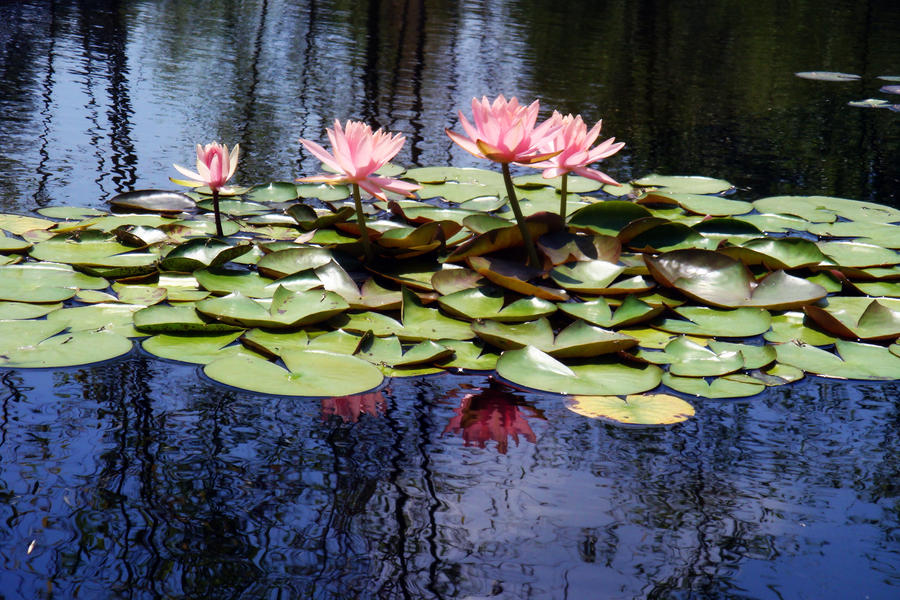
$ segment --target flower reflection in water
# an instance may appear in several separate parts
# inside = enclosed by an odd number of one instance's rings
[[[519,436],[532,443],[536,443],[536,437],[528,422],[530,418],[545,419],[543,412],[530,405],[522,397],[505,390],[501,385],[491,381],[490,387],[468,394],[462,398],[459,407],[454,409],[455,415],[445,428],[444,433],[462,434],[466,446],[475,445],[485,449],[487,441],[492,440],[497,443],[497,450],[502,454],[507,453],[509,437],[519,446]]]
[[[362,414],[366,414],[375,417],[385,414],[388,402],[382,392],[378,391],[348,396],[328,398],[321,400],[323,422],[333,416],[339,416],[344,423],[357,422]]]

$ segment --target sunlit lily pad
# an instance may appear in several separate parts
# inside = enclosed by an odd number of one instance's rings
[[[445,338],[449,339],[466,340],[476,336],[467,322],[453,319],[444,315],[437,309],[425,307],[414,293],[408,288],[404,287],[401,314],[401,320],[404,328],[396,334],[404,341],[412,341],[435,340]]]
[[[345,199],[349,197],[351,193],[350,188],[345,185],[311,184],[299,184],[295,187],[300,198],[315,198],[327,202],[333,202]]]
[[[167,214],[178,213],[194,209],[196,203],[185,194],[164,190],[149,190],[138,190],[121,193],[108,200],[111,205],[118,208]]]
[[[804,312],[821,327],[829,333],[848,339],[881,340],[891,340],[900,336],[900,299],[838,296],[830,296],[824,306],[812,305],[804,307]]]
[[[229,345],[240,336],[242,332],[233,332],[224,334],[195,336],[180,336],[161,334],[142,340],[142,346],[145,351],[155,356],[167,359],[196,364],[207,364],[215,360],[236,354],[248,355],[255,354],[240,345]]]
[[[90,217],[101,216],[107,214],[107,212],[94,208],[60,205],[58,206],[50,206],[39,208],[36,212],[41,215],[52,219],[71,220],[79,220]]]
[[[653,325],[658,328],[669,332],[696,336],[719,337],[750,337],[766,332],[771,326],[771,315],[767,310],[755,307],[743,307],[735,309],[720,309],[698,306],[681,306],[673,309],[681,318],[666,318]]]
[[[537,298],[523,298],[515,301],[505,306],[505,295],[502,290],[491,286],[482,286],[463,290],[438,298],[439,305],[450,315],[468,320],[483,319],[492,319],[505,322],[514,322],[530,320],[549,315],[556,311],[556,305],[551,302]]]
[[[574,261],[583,261],[600,260],[612,262],[616,262],[621,254],[621,244],[616,237],[604,235],[583,235],[566,232],[555,232],[541,236],[537,243],[538,247],[554,266]]]
[[[522,349],[505,351],[498,360],[497,371],[500,376],[515,384],[535,389],[562,394],[597,395],[622,395],[640,393],[656,387],[660,381],[663,372],[654,365],[629,365],[613,358],[592,358],[586,361],[570,361],[565,364],[536,348],[530,346]]]
[[[235,331],[243,328],[225,323],[206,320],[200,317],[192,304],[177,306],[155,305],[140,310],[134,313],[134,325],[137,330],[150,334],[157,334],[161,333],[176,334],[194,333],[199,334],[210,334]]]
[[[64,367],[98,362],[117,357],[130,351],[132,344],[127,338],[108,331],[83,331],[54,335],[63,328],[65,324],[43,321],[0,321],[0,367],[11,368],[39,368]]]
[[[795,73],[795,76],[806,79],[830,82],[843,82],[856,81],[861,78],[859,75],[840,72],[816,71],[812,71],[808,72],[799,72]]]
[[[618,396],[574,396],[566,400],[565,405],[571,411],[586,417],[630,425],[668,425],[682,422],[696,414],[692,405],[677,397],[666,394],[644,394],[640,395],[628,395],[624,399]]]
[[[286,369],[264,359],[245,355],[230,356],[213,361],[204,367],[204,373],[213,380],[235,387],[255,392],[288,396],[329,397],[360,393],[377,387],[383,380],[383,375],[378,368],[362,359],[342,354],[311,350],[293,350],[284,354]]]
[[[7,320],[17,320],[36,319],[63,307],[61,302],[45,304],[35,304],[24,302],[14,302],[0,301],[0,321]]]
[[[446,369],[456,369],[486,371],[495,370],[499,354],[485,350],[484,344],[479,340],[466,341],[441,339],[437,341],[443,346],[452,349],[454,354],[451,359],[443,362],[441,366]]]
[[[238,292],[217,298],[209,298],[196,303],[196,310],[205,317],[225,323],[248,328],[259,327],[278,329],[294,328],[322,322],[348,309],[349,305],[343,298],[332,292],[315,290],[295,292],[279,285],[272,297],[271,303],[267,306]]]
[[[288,202],[298,198],[299,194],[296,185],[291,182],[272,182],[270,183],[253,186],[245,196],[250,200],[254,202]]]
[[[660,284],[675,288],[690,297],[715,307],[732,308],[743,306],[754,306],[780,310],[785,310],[817,301],[827,294],[826,290],[818,285],[776,270],[758,282],[741,262],[720,253],[703,250],[677,250],[654,257],[645,254],[645,260],[652,275]]]
[[[748,202],[730,199],[714,195],[691,193],[652,192],[637,201],[642,204],[662,203],[674,203],[693,213],[701,215],[720,216],[738,215],[748,213],[753,209],[753,205]]]
[[[605,298],[598,298],[584,302],[569,302],[557,304],[559,309],[569,315],[595,325],[606,328],[619,327],[626,327],[652,319],[663,310],[662,306],[652,306],[632,295],[627,295],[621,305],[614,309]]]
[[[829,242],[819,242],[818,246],[825,255],[836,263],[837,269],[849,267],[858,268],[880,266],[890,266],[900,263],[900,254],[896,251],[871,244],[846,241],[831,241]],[[897,232],[900,233],[900,227]]]
[[[763,265],[770,270],[806,268],[815,266],[827,259],[814,242],[805,239],[788,237],[780,238],[770,238],[766,237],[749,240],[738,246],[723,248],[720,252],[737,259],[748,265]]]
[[[763,232],[760,228],[744,220],[732,218],[713,218],[701,222],[692,226],[693,229],[707,238],[722,241],[727,241],[733,244],[738,244],[745,241],[762,236]]]
[[[380,368],[385,375],[394,377],[415,376],[442,372],[441,368],[430,366],[449,357],[453,354],[453,350],[430,340],[420,342],[404,350],[400,340],[396,336],[382,337],[369,335],[364,337],[355,356],[365,359]]]
[[[662,352],[640,352],[638,356],[642,359],[655,364],[668,364],[670,375],[696,377],[707,377],[723,375],[737,371],[744,368],[744,360],[741,353],[733,349],[724,349],[720,351],[716,351],[709,347],[697,343],[683,336],[679,336],[670,342]]]
[[[139,304],[145,306],[150,306],[156,304],[165,300],[167,296],[167,289],[157,286],[133,285],[122,284],[117,282],[112,287],[116,294],[120,302],[128,304]]]
[[[141,305],[131,305],[119,303],[101,303],[87,306],[64,308],[53,312],[47,315],[47,321],[64,324],[72,331],[97,331],[101,330],[110,331],[126,337],[135,337],[145,335],[133,328],[133,314],[145,307]]]
[[[733,187],[729,182],[720,179],[698,176],[666,176],[653,174],[639,179],[633,182],[639,186],[646,187],[661,188],[660,192],[671,193],[708,194],[715,194],[729,190]]]
[[[232,245],[215,239],[198,239],[191,240],[180,245],[167,254],[160,264],[161,269],[174,271],[189,272],[208,267],[215,267],[223,264],[236,257],[247,252],[252,248],[249,244]]]
[[[0,266],[0,300],[24,302],[53,303],[72,298],[79,289],[105,289],[108,285],[106,280],[76,272],[67,265],[48,263],[28,263],[28,264]]]
[[[629,336],[597,327],[580,320],[575,321],[555,335],[549,322],[545,317],[531,322],[512,324],[506,324],[493,321],[480,321],[472,324],[472,329],[480,338],[498,348],[507,350],[532,346],[558,358],[583,358],[625,350],[636,345],[637,341]]]
[[[631,202],[618,200],[609,200],[591,204],[576,211],[571,215],[568,222],[570,227],[578,231],[586,231],[608,235],[615,236],[627,225],[635,220],[653,216],[646,208]]]
[[[900,358],[884,347],[841,340],[837,340],[835,344],[838,355],[817,347],[790,342],[775,345],[778,361],[821,376],[848,379],[879,380],[900,379]]]
[[[27,231],[36,229],[45,230],[57,225],[55,221],[19,215],[0,213],[0,230],[7,231],[16,235],[21,235]]]
[[[667,373],[662,377],[662,383],[670,388],[683,393],[700,397],[716,399],[741,398],[753,396],[762,392],[766,389],[766,385],[761,381],[749,376],[736,374],[717,377],[709,381],[700,377],[682,377]]]
[[[747,343],[738,343],[719,341],[714,340],[709,342],[709,348],[716,353],[720,355],[726,352],[736,352],[742,355],[745,369],[760,369],[772,363],[776,357],[776,353],[774,349],[771,345],[755,345]]]
[[[764,334],[764,339],[769,342],[778,343],[795,341],[814,346],[824,346],[833,344],[837,338],[824,332],[801,312],[789,311],[782,314],[773,316],[771,330]]]
[[[333,258],[333,253],[328,249],[312,247],[299,247],[279,250],[266,255],[258,261],[257,268],[260,274],[276,279],[302,271],[322,266],[330,262]]]
[[[476,237],[472,240],[459,246],[446,258],[446,262],[458,262],[473,256],[479,256],[496,251],[523,245],[522,232],[517,224],[509,224],[505,227],[493,229]],[[564,223],[558,215],[543,213],[525,218],[525,224],[533,239],[538,238],[549,232],[562,229]]]
[[[421,183],[442,183],[446,181],[453,181],[461,183],[479,183],[485,185],[503,185],[503,176],[499,172],[476,168],[469,168],[434,166],[408,169],[404,175],[405,178]]]
[[[247,201],[238,199],[221,199],[219,202],[219,210],[222,215],[241,216],[248,216],[264,214],[271,209],[265,205],[258,202]],[[214,202],[210,198],[197,203],[198,208],[208,211],[214,211]]]

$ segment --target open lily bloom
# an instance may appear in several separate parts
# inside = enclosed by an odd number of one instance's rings
[[[332,147],[333,155],[315,142],[301,138],[301,142],[307,150],[336,173],[300,178],[300,182],[322,182],[332,184],[356,184],[380,200],[387,200],[384,191],[389,191],[409,196],[422,186],[387,177],[378,176],[374,173],[382,167],[397,154],[405,142],[405,137],[400,134],[392,135],[380,129],[374,132],[367,124],[348,120],[343,128],[338,120],[335,120],[334,129],[326,129]]]
[[[589,131],[580,115],[574,117],[570,114],[564,117],[555,110],[549,121],[558,126],[554,135],[546,138],[540,149],[546,152],[556,152],[555,156],[528,166],[543,169],[543,178],[552,178],[571,173],[612,185],[620,185],[614,179],[602,172],[586,166],[611,156],[625,146],[623,142],[616,143],[614,138],[606,139],[591,150],[591,146],[599,136],[603,121],[598,121]]]
[[[462,148],[477,157],[484,158],[503,164],[514,163],[528,164],[544,160],[559,152],[541,150],[560,126],[548,120],[536,126],[540,102],[536,101],[526,107],[520,105],[514,96],[508,101],[501,94],[491,104],[485,96],[479,101],[474,97],[472,101],[473,125],[459,112],[460,122],[467,136],[445,129],[447,135]]]
[[[235,144],[230,154],[227,145],[212,142],[204,146],[198,144],[196,149],[197,155],[197,171],[195,172],[176,164],[172,166],[191,180],[178,180],[172,179],[173,182],[190,187],[199,187],[205,185],[215,192],[221,189],[234,174],[236,170],[238,162],[239,144]]]

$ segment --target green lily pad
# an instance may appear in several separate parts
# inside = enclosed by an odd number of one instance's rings
[[[14,302],[0,301],[0,321],[11,320],[17,320],[36,319],[61,308],[64,305],[60,302],[47,304],[35,304],[23,302]]]
[[[459,246],[446,258],[446,262],[458,262],[470,257],[479,256],[504,249],[522,246],[524,242],[520,228],[517,224],[508,224],[504,227],[492,229]],[[563,220],[557,215],[543,213],[525,218],[525,224],[533,239],[539,238],[548,232],[563,229]]]
[[[891,340],[900,336],[900,299],[886,298],[852,297],[830,296],[824,306],[811,305],[804,307],[804,312],[823,329],[829,333],[848,339],[881,340]]]
[[[666,193],[715,194],[730,190],[734,187],[728,182],[720,179],[698,176],[668,176],[653,174],[634,181],[633,184],[644,187],[663,188],[659,191]]]
[[[716,353],[720,355],[725,352],[737,352],[742,355],[745,369],[760,369],[772,363],[776,357],[775,349],[770,345],[754,345],[746,343],[736,343],[720,341],[709,341],[709,348]]]
[[[837,338],[825,333],[801,312],[789,311],[782,314],[773,316],[771,330],[764,334],[764,340],[774,343],[780,343],[794,341],[815,346],[824,346],[833,344]]]
[[[681,306],[673,309],[681,318],[666,318],[653,326],[672,333],[685,334],[704,337],[750,337],[761,334],[769,330],[771,323],[771,315],[767,310],[755,307],[743,307],[735,309],[720,309],[698,306]]]
[[[846,379],[877,380],[888,380],[900,378],[900,358],[884,347],[880,346],[837,340],[835,344],[838,355],[817,347],[790,342],[775,345],[778,362],[793,366],[807,372],[822,376]]]
[[[764,369],[756,369],[751,372],[751,376],[759,380],[769,387],[783,385],[804,379],[805,375],[802,370],[792,366],[776,363]]]
[[[193,305],[188,304],[181,306],[154,305],[135,312],[133,316],[134,327],[141,332],[151,334],[211,334],[235,331],[243,328],[224,323],[205,320],[200,317]]]
[[[645,255],[645,261],[654,279],[663,285],[675,288],[690,297],[715,307],[732,308],[743,306],[754,306],[778,310],[786,310],[815,302],[827,294],[826,290],[818,285],[787,274],[782,271],[775,271],[758,282],[741,262],[718,252],[693,249],[668,252],[656,257]]]
[[[739,398],[753,396],[762,392],[766,389],[766,385],[759,380],[749,376],[737,374],[714,378],[710,383],[705,378],[695,377],[680,377],[667,372],[662,378],[662,383],[668,387],[685,394],[714,399]]]
[[[475,271],[453,265],[445,265],[443,269],[434,273],[431,279],[431,285],[434,291],[446,296],[463,290],[475,288],[488,283],[484,277]]]
[[[24,253],[32,248],[32,244],[26,240],[8,237],[0,229],[0,254],[20,253]]]
[[[273,182],[266,184],[254,185],[245,196],[250,200],[254,202],[267,203],[288,202],[294,200],[299,197],[297,186],[291,182]]]
[[[276,279],[297,273],[305,270],[318,268],[333,260],[333,251],[324,248],[308,247],[299,247],[278,250],[266,255],[258,261],[257,268],[260,274]]]
[[[300,198],[315,198],[327,202],[334,202],[348,198],[351,194],[350,187],[345,185],[337,185],[333,186],[326,184],[299,184],[295,187]]]
[[[242,216],[250,216],[259,215],[267,213],[271,208],[261,203],[237,199],[219,199],[219,210],[221,215]],[[214,211],[215,206],[212,199],[208,199],[197,203],[197,207],[207,211]]]
[[[654,365],[627,365],[613,358],[593,358],[565,364],[536,348],[530,346],[525,348],[505,351],[498,360],[497,371],[500,376],[515,384],[539,390],[562,394],[589,395],[622,395],[640,393],[654,388],[660,383],[662,371]]]
[[[696,414],[692,405],[677,397],[666,394],[643,394],[639,395],[628,395],[624,399],[618,396],[591,396],[585,395],[573,396],[565,401],[565,406],[571,411],[590,418],[630,425],[667,425],[683,422]]]
[[[161,334],[143,340],[142,346],[145,351],[157,357],[184,362],[204,365],[221,358],[237,354],[259,356],[240,345],[229,345],[240,336],[242,332],[232,332],[223,334],[195,336],[181,336]]]
[[[294,292],[280,285],[273,295],[271,304],[267,306],[238,292],[215,298],[209,298],[196,303],[196,310],[205,317],[236,326],[251,328],[260,327],[275,329],[295,328],[325,321],[349,308],[347,302],[336,293],[325,291],[310,291]]]
[[[0,213],[0,229],[11,233],[15,235],[21,235],[30,230],[45,230],[57,225],[56,221],[12,214]]]
[[[362,359],[342,354],[311,350],[292,350],[285,353],[284,358],[287,369],[261,358],[239,354],[215,360],[204,367],[204,373],[213,380],[235,387],[255,392],[288,396],[323,397],[339,396],[359,393],[378,387],[384,379],[379,369]]]
[[[403,177],[422,184],[431,183],[442,183],[448,181],[453,181],[461,183],[479,183],[485,185],[503,185],[503,177],[501,173],[483,169],[436,166],[408,169]]]
[[[642,204],[662,203],[667,204],[675,204],[695,214],[715,216],[725,216],[745,214],[753,210],[753,205],[748,202],[730,199],[719,196],[703,194],[689,193],[652,192],[637,201]]]
[[[624,272],[625,267],[620,264],[599,260],[569,263],[555,267],[550,271],[550,276],[556,284],[570,292],[590,294],[603,294],[617,277]]]
[[[764,213],[762,214],[750,214],[737,217],[735,219],[746,223],[763,231],[770,233],[784,233],[792,231],[797,231],[799,232],[812,230],[815,225],[804,219],[787,215]]]
[[[839,269],[849,267],[857,268],[891,266],[900,263],[900,253],[877,245],[845,241],[833,241],[831,242],[819,242],[818,246],[825,255],[833,261]],[[897,232],[900,233],[900,227]]]
[[[116,195],[109,200],[110,205],[120,209],[156,212],[163,214],[175,214],[195,209],[195,203],[191,198],[182,193],[160,190],[135,190]]]
[[[568,221],[569,227],[577,231],[585,231],[613,236],[615,236],[630,223],[638,219],[652,217],[651,213],[645,208],[632,202],[617,200],[609,200],[591,204],[572,213]]]
[[[214,239],[193,239],[178,246],[168,253],[160,264],[160,269],[173,271],[190,272],[208,267],[215,267],[223,264],[249,251],[252,246],[245,244],[233,245]]]
[[[146,307],[139,305],[132,305],[117,303],[102,303],[93,305],[59,309],[47,315],[47,321],[64,324],[71,331],[95,331],[103,330],[110,331],[126,337],[135,337],[144,335],[133,327],[133,317],[134,313]]]
[[[430,340],[420,342],[406,349],[403,348],[400,340],[397,336],[379,337],[370,334],[364,337],[355,356],[362,358],[380,367],[385,375],[394,376],[404,376],[428,374],[442,372],[440,368],[431,367],[423,369],[422,366],[429,366],[453,355],[453,350]],[[416,366],[420,368],[413,370],[400,370],[399,368]]]
[[[0,367],[11,368],[58,368],[99,362],[111,359],[125,354],[131,350],[132,344],[127,338],[109,331],[78,331],[69,333],[64,333],[43,339],[38,343],[34,341],[14,347],[4,344],[3,351],[0,355]]]
[[[402,330],[396,333],[404,341],[412,341],[435,340],[444,338],[448,339],[467,340],[476,336],[467,322],[461,321],[445,316],[437,309],[424,307],[418,297],[408,288],[404,286],[402,290],[403,298],[401,312]]]
[[[70,266],[50,263],[28,263],[19,265],[8,265],[0,266],[0,300],[23,302],[53,303],[72,298],[79,289],[105,289],[108,285],[106,280],[76,272]]]
[[[167,289],[156,286],[134,285],[123,284],[116,282],[112,286],[120,302],[127,304],[137,304],[145,306],[149,306],[160,303],[166,299],[167,295]]]
[[[50,206],[41,208],[36,211],[38,214],[51,219],[58,219],[70,221],[74,220],[77,221],[85,218],[106,215],[106,212],[95,208],[68,206]]]
[[[558,309],[573,317],[582,319],[587,322],[604,328],[625,327],[649,320],[662,312],[663,306],[652,306],[632,295],[627,295],[621,305],[614,310],[607,299],[601,297],[585,302],[570,302],[558,304]]]
[[[640,226],[640,222],[634,222],[620,232],[620,239],[632,250],[643,252],[654,252],[667,251],[685,248],[696,248],[713,249],[718,245],[718,241],[706,238],[684,223],[667,222],[654,225],[636,235],[631,235],[635,225]]]
[[[437,341],[443,346],[453,350],[454,354],[450,360],[445,361],[440,365],[445,369],[455,369],[485,371],[495,370],[499,354],[490,351],[486,352],[484,344],[479,340],[467,341],[442,339]]]
[[[863,221],[840,221],[833,223],[811,224],[808,229],[809,232],[821,237],[846,238],[857,238],[854,242],[883,248],[900,249],[900,225]]]
[[[890,223],[900,221],[900,210],[885,205],[858,201],[844,198],[820,196],[777,196],[757,200],[753,202],[754,207],[761,213],[769,212],[797,216],[814,223],[833,223],[837,217],[841,217],[851,222]]]
[[[630,348],[637,344],[637,340],[626,335],[597,327],[580,320],[576,320],[555,335],[549,322],[545,317],[531,322],[512,324],[506,324],[493,321],[480,321],[472,324],[471,328],[482,340],[496,347],[508,350],[530,346],[541,350],[557,358],[583,358],[616,352]]]
[[[640,357],[656,364],[669,364],[669,374],[676,376],[697,377],[711,377],[729,374],[744,368],[744,359],[741,353],[733,349],[724,349],[720,351],[699,344],[685,337],[681,336],[669,343],[661,353],[643,352]]]
[[[807,268],[812,267],[827,259],[814,242],[805,239],[785,237],[786,238],[759,238],[747,241],[740,245],[721,249],[720,252],[741,261],[747,265],[763,265],[769,270]]]
[[[693,229],[707,238],[720,241],[727,241],[732,244],[738,245],[743,242],[763,235],[762,229],[744,220],[732,218],[714,218],[702,221],[692,226]]]

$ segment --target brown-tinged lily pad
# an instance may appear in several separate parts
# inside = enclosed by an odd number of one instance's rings
[[[678,397],[667,394],[641,394],[639,395],[629,395],[624,398],[617,396],[590,396],[586,395],[572,396],[566,400],[565,405],[569,410],[585,417],[626,425],[668,425],[680,423],[694,416],[695,412],[693,406]]]
[[[846,339],[883,340],[891,340],[900,336],[900,299],[838,296],[830,296],[823,305],[811,305],[804,307],[804,312],[823,329],[829,333]]]
[[[524,294],[552,301],[565,301],[570,298],[564,291],[530,282],[543,274],[539,271],[519,263],[493,258],[483,257],[468,257],[469,266],[490,281],[502,287]]]

